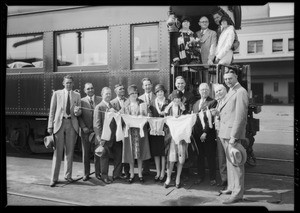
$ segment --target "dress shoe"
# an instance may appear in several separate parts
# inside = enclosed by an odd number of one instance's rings
[[[57,183],[57,181],[51,181],[50,186],[51,187],[55,187],[55,186]]]
[[[113,181],[118,180],[122,180],[126,179],[126,176],[124,175],[119,176],[113,177]]]
[[[167,184],[165,181],[164,186],[165,188],[169,188],[170,186],[170,184]]]
[[[74,181],[71,177],[65,177],[65,180],[69,182],[70,183]]]
[[[197,179],[194,183],[194,184],[198,185],[204,181],[204,179],[202,178]]]
[[[233,191],[226,189],[228,190],[220,190],[219,192],[222,194],[231,194],[232,192]]]
[[[178,189],[181,188],[181,183],[179,183],[174,186]]]
[[[134,177],[130,177],[128,180],[128,181],[130,184],[134,182]]]
[[[222,182],[217,184],[217,186],[223,187],[227,186],[227,181],[222,181]]]
[[[144,178],[143,177],[139,177],[139,179],[140,183],[144,183]]]
[[[212,186],[216,185],[216,180],[211,180],[210,182],[210,186]]]
[[[154,182],[158,182],[159,180],[159,176],[155,176],[154,178]]]
[[[229,198],[229,199],[222,202],[224,204],[230,204],[235,203],[243,200],[240,198]]]
[[[84,176],[83,179],[83,181],[86,181],[90,179],[90,177],[88,176]]]
[[[96,175],[96,177],[98,180],[102,180],[101,175]]]
[[[103,178],[102,181],[107,184],[111,184],[111,180],[110,180],[107,178]]]

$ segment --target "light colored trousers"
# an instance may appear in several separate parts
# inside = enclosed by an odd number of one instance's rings
[[[231,198],[237,199],[241,199],[243,198],[244,190],[244,177],[245,175],[244,164],[239,166],[234,166],[226,157],[227,171],[228,186],[227,189],[231,191],[232,191]],[[225,151],[229,143],[229,139],[220,138]],[[240,140],[238,140],[237,143],[240,143]]]
[[[227,180],[227,173],[226,158],[225,151],[221,141],[219,137],[217,136],[216,138],[217,148],[218,163],[219,171],[222,182],[228,181]],[[217,134],[218,135],[218,131]]]
[[[71,119],[64,119],[63,118],[61,127],[55,135],[56,148],[53,155],[51,181],[58,181],[61,163],[63,155],[63,150],[64,152],[64,174],[65,172],[64,178],[68,178],[72,177],[72,170],[73,158],[74,148],[76,141],[77,137],[77,133],[73,127]]]

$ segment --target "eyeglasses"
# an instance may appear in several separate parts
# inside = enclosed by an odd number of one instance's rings
[[[208,21],[201,21],[198,23],[208,23]]]
[[[134,93],[130,93],[130,95],[139,94],[136,92],[132,92]]]

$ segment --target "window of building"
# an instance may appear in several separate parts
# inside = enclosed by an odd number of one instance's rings
[[[248,53],[262,53],[263,51],[263,40],[258,40],[254,41],[248,41]]]
[[[274,82],[274,92],[278,92],[279,88],[279,83],[278,82]]]
[[[272,42],[272,52],[282,52],[283,50],[283,39],[273,39]]]
[[[99,66],[108,64],[108,52],[107,29],[99,29],[97,30],[93,30],[70,32],[63,32],[57,33],[56,38],[56,47],[57,65],[58,67],[75,66],[83,66],[81,67],[90,66]]]
[[[153,24],[149,25],[137,25],[132,27],[133,40],[132,41],[133,45],[132,58],[132,68],[135,69],[154,68],[158,68],[158,47],[159,39],[158,24]]]
[[[294,38],[289,38],[288,41],[288,51],[294,51]]]
[[[7,68],[29,68],[27,67],[36,68],[43,68],[43,35],[30,35],[28,36],[8,37],[7,40],[7,49],[6,64]]]

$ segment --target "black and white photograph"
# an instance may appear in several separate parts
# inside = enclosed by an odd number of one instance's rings
[[[3,70],[1,78],[4,115],[2,132],[1,203],[7,210],[23,206],[45,207],[49,206],[73,208],[80,207],[164,207],[185,206],[200,211],[201,207],[251,208],[255,211],[295,211],[297,203],[295,197],[299,182],[299,171],[294,164],[299,157],[295,132],[295,81],[294,70],[295,2],[264,2],[260,4],[222,5],[199,3],[193,5],[179,5],[170,3],[163,5],[84,5],[5,4],[1,6],[1,45]]]

